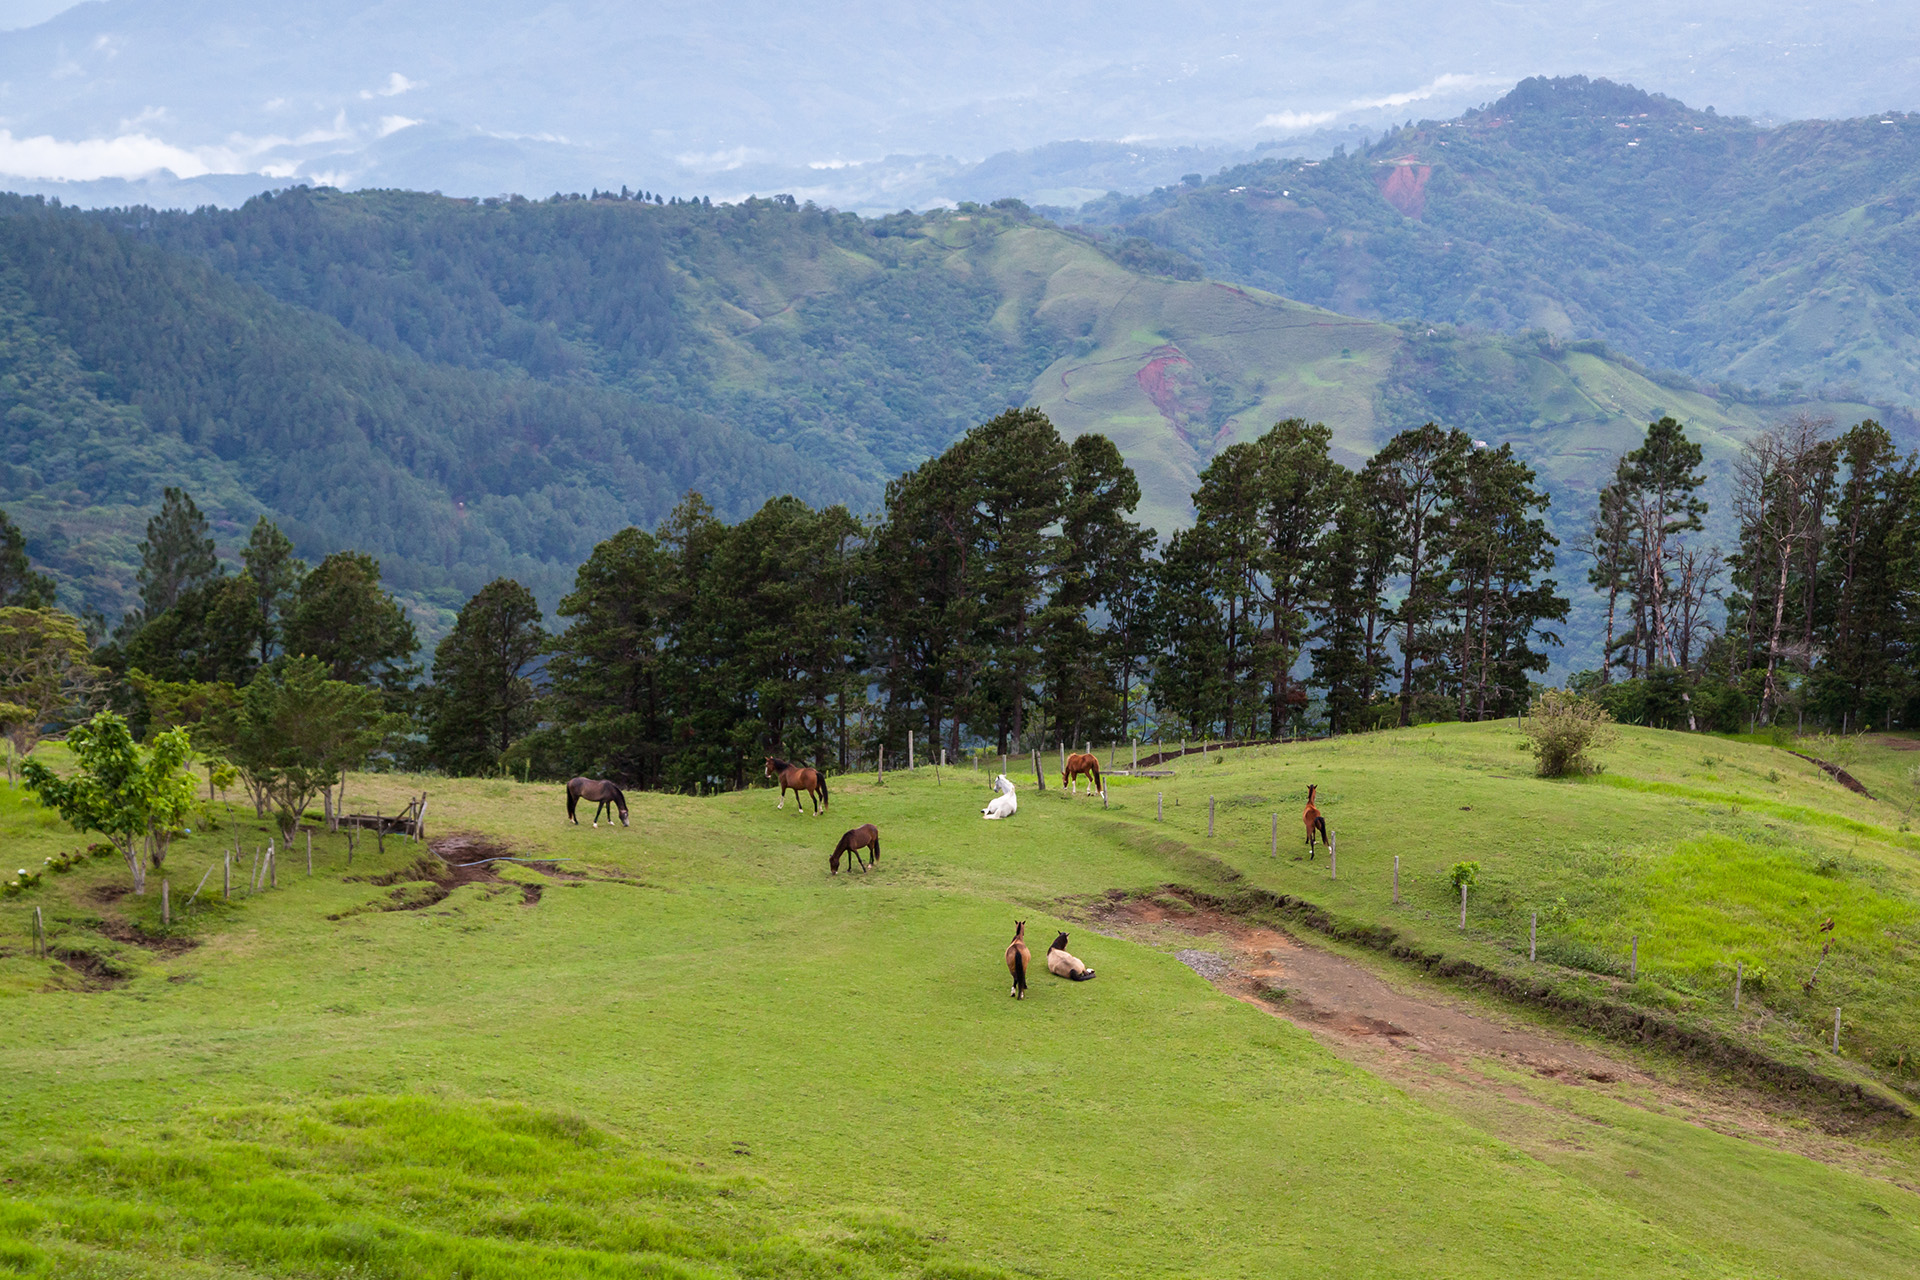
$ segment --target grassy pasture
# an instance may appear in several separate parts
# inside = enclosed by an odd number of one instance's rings
[[[1920,1199],[1892,1184],[1680,1123],[1627,1093],[1526,1080],[1549,1108],[1446,1107],[1373,1078],[1289,1024],[1221,995],[1167,953],[1098,936],[1067,921],[1076,897],[1217,876],[1219,859],[1256,880],[1360,911],[1398,848],[1409,917],[1438,932],[1448,923],[1432,881],[1461,855],[1485,868],[1469,945],[1500,953],[1514,913],[1542,886],[1569,900],[1568,934],[1601,949],[1641,919],[1679,920],[1688,882],[1658,874],[1688,841],[1733,840],[1786,888],[1818,849],[1859,838],[1845,875],[1818,877],[1892,919],[1914,902],[1901,843],[1867,841],[1877,811],[1824,780],[1771,765],[1767,749],[1666,735],[1629,735],[1605,782],[1572,786],[1531,780],[1505,729],[1424,730],[1185,763],[1172,781],[1113,780],[1111,810],[1023,787],[1013,821],[981,822],[986,789],[970,770],[836,779],[831,818],[776,811],[769,790],[705,799],[635,796],[633,830],[566,828],[557,786],[368,776],[355,781],[355,809],[431,790],[430,822],[562,859],[578,880],[513,866],[419,910],[388,911],[417,850],[362,842],[350,873],[338,838],[316,839],[316,876],[289,856],[273,892],[207,903],[173,930],[199,945],[173,956],[101,932],[158,927],[156,898],[98,900],[125,870],[97,860],[0,905],[0,1080],[0,1269],[40,1275],[717,1276],[1910,1275],[1920,1263]],[[1037,975],[1030,1000],[1010,1002],[999,954],[1017,916],[1040,952],[1059,926],[1101,976],[1076,986]],[[1342,879],[1267,853],[1268,814],[1283,802],[1282,840],[1298,840],[1297,799],[1310,772],[1343,844]],[[168,868],[180,902],[223,845],[265,843],[266,831],[243,810],[179,843]],[[15,865],[78,842],[2,787],[0,829]],[[126,981],[89,991],[74,968],[29,955],[25,914],[38,904],[60,949],[91,951]],[[840,829],[868,819],[884,832],[879,872],[828,879],[824,859]],[[1754,843],[1689,789],[1738,793],[1744,822],[1777,822],[1792,840]],[[1584,852],[1613,840],[1638,850],[1623,872],[1595,880]],[[1642,967],[1685,976],[1692,954],[1642,941]],[[1224,800],[1214,841],[1203,834],[1208,793]],[[1725,757],[1707,780],[1684,752]],[[1774,917],[1759,909],[1742,925],[1763,940]],[[1168,792],[1167,822],[1153,829],[1152,791]],[[1685,874],[1706,875],[1716,846],[1703,846]]]

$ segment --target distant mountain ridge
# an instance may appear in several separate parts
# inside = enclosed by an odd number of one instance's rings
[[[1543,332],[1493,337],[1444,324],[1386,324],[1203,278],[1191,260],[1141,241],[1067,233],[1014,202],[868,220],[777,199],[711,206],[634,200],[462,201],[415,193],[296,190],[230,210],[80,212],[22,200],[0,202],[0,414],[9,424],[0,495],[71,602],[115,615],[130,599],[134,542],[164,483],[182,483],[200,497],[229,546],[261,512],[285,524],[309,559],[348,546],[375,552],[432,632],[471,591],[497,573],[519,577],[550,606],[594,542],[627,524],[654,525],[688,488],[700,488],[731,518],[782,492],[871,511],[885,482],[1008,405],[1039,405],[1067,435],[1108,433],[1141,477],[1143,520],[1165,534],[1187,523],[1196,475],[1218,449],[1295,415],[1330,424],[1338,458],[1355,466],[1396,431],[1432,418],[1515,448],[1553,493],[1552,523],[1574,532],[1613,459],[1661,412],[1674,412],[1705,445],[1716,492],[1739,443],[1784,407],[1704,393],[1682,378],[1659,382],[1597,342],[1562,342]],[[1881,411],[1861,402],[1791,402],[1848,421]],[[1912,422],[1890,422],[1911,448]]]
[[[1200,184],[1093,202],[1077,218],[1193,257],[1208,273],[1358,316],[1443,322],[1491,331],[1540,329],[1565,339],[1598,339],[1652,367],[1671,369],[1742,395],[1817,396],[1906,406],[1920,399],[1920,115],[1897,113],[1765,128],[1602,79],[1528,79],[1495,103],[1453,119],[1398,128],[1368,148],[1316,162],[1271,161],[1225,169]]]

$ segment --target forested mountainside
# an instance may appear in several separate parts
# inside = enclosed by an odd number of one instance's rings
[[[1650,378],[1600,345],[1368,320],[1201,278],[1191,261],[1138,239],[1103,242],[1059,229],[1014,202],[868,220],[771,198],[721,206],[614,197],[489,201],[300,189],[227,211],[82,213],[18,199],[0,206],[0,326],[9,354],[0,394],[10,424],[0,494],[72,604],[115,616],[132,601],[133,546],[165,483],[194,492],[230,541],[264,511],[282,523],[309,559],[346,547],[373,551],[403,594],[446,612],[496,574],[518,576],[550,607],[595,542],[629,523],[652,527],[685,489],[698,488],[730,519],[781,493],[872,511],[885,483],[1011,404],[1042,407],[1066,435],[1109,434],[1141,478],[1143,519],[1165,535],[1189,522],[1197,473],[1219,449],[1293,416],[1328,423],[1338,459],[1355,466],[1399,430],[1431,419],[1516,448],[1554,497],[1550,518],[1565,533],[1583,520],[1614,458],[1663,412],[1680,416],[1704,443],[1715,486],[1739,442],[1777,410]],[[1861,403],[1811,404],[1849,422],[1876,411]]]
[[[1920,115],[1887,114],[1842,121],[1805,121],[1768,129],[1606,80],[1530,79],[1484,109],[1398,129],[1367,149],[1318,162],[1272,161],[1224,170],[1197,186],[1168,188],[1140,198],[1109,197],[1083,209],[1077,218],[1192,256],[1211,274],[1354,315],[1446,322],[1492,330],[1544,329],[1564,337],[1600,339],[1650,366],[1766,393],[1913,403],[1920,386]]]

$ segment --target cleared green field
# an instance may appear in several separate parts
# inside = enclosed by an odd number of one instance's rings
[[[371,910],[424,887],[347,878],[404,870],[418,851],[362,844],[349,873],[339,839],[316,839],[316,876],[288,857],[275,890],[207,906],[175,928],[200,944],[176,956],[102,936],[117,920],[157,927],[157,901],[99,901],[94,888],[126,874],[99,860],[0,905],[4,1110],[0,1115],[0,1267],[42,1275],[1578,1276],[1911,1275],[1920,1264],[1920,1199],[1890,1183],[1682,1123],[1628,1093],[1524,1081],[1580,1123],[1580,1142],[1543,1156],[1494,1097],[1478,1115],[1385,1084],[1267,1012],[1225,997],[1169,955],[1070,923],[1075,898],[1175,881],[1222,889],[1222,861],[1256,880],[1358,911],[1399,848],[1409,915],[1437,931],[1447,924],[1432,881],[1456,856],[1480,859],[1489,911],[1501,891],[1518,903],[1548,867],[1596,948],[1630,920],[1598,917],[1609,887],[1581,896],[1587,849],[1627,841],[1655,868],[1726,804],[1655,788],[1724,789],[1807,816],[1770,815],[1799,842],[1845,840],[1876,816],[1817,776],[1764,781],[1768,749],[1660,734],[1632,735],[1598,786],[1533,781],[1501,727],[1410,731],[1184,766],[1172,781],[1113,780],[1111,811],[1025,787],[1013,821],[982,822],[985,787],[970,771],[836,779],[831,818],[777,811],[767,790],[707,799],[635,796],[634,829],[564,828],[558,787],[369,776],[355,781],[355,809],[432,790],[432,822],[561,859],[577,880],[517,867],[415,910]],[[1267,853],[1268,814],[1285,799],[1282,836],[1297,839],[1297,791],[1312,774],[1343,844],[1341,881]],[[1064,926],[1099,979],[1071,985],[1038,974],[1028,1001],[1009,1001],[1001,951],[1017,917],[1038,946]],[[1861,840],[1860,870],[1833,882],[1893,911],[1913,902],[1900,844]],[[0,788],[0,829],[22,863],[77,842]],[[111,990],[27,951],[26,911],[45,909],[57,948],[88,951],[127,976]],[[246,851],[267,837],[248,815],[177,845],[168,875],[188,887],[237,833]],[[872,876],[827,878],[825,854],[842,828],[878,822],[886,854]],[[1683,751],[1736,757],[1754,772],[1689,780]],[[1911,1183],[1910,1141],[1899,1124],[1879,1131],[1876,1152]],[[1636,871],[1622,902],[1672,903],[1686,895]],[[1499,952],[1512,911],[1475,918],[1472,946]],[[1789,865],[1811,850],[1744,839],[1761,863]],[[1229,799],[1212,844],[1203,835],[1207,794]],[[1644,938],[1642,966],[1692,971]],[[1154,830],[1153,790],[1181,801]]]

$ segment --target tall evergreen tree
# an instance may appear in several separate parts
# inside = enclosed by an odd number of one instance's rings
[[[426,700],[428,752],[434,763],[454,774],[478,774],[498,767],[507,749],[535,727],[537,691],[530,673],[548,643],[538,603],[525,585],[502,577],[484,587],[461,609],[454,626],[434,650],[434,683]]]
[[[177,487],[165,487],[160,511],[147,523],[145,540],[138,545],[142,563],[137,577],[144,617],[152,620],[173,606],[183,591],[219,576],[220,568],[206,519],[189,494]]]
[[[1920,569],[1920,479],[1913,462],[1898,459],[1891,437],[1879,423],[1868,418],[1837,440],[1837,460],[1845,475],[1839,486],[1832,530],[1825,541],[1818,596],[1823,606],[1820,664],[1814,676],[1815,704],[1844,732],[1872,723],[1887,724],[1894,709],[1905,702],[1916,684],[1911,666],[1916,638],[1913,627],[1920,595],[1915,572]]]
[[[1442,551],[1448,512],[1473,443],[1463,432],[1429,423],[1397,434],[1363,469],[1363,478],[1376,509],[1387,515],[1395,554],[1394,569],[1408,584],[1400,602],[1387,616],[1400,630],[1401,681],[1399,723],[1403,728],[1411,724],[1417,662],[1432,663],[1443,651],[1433,632],[1447,601],[1448,572]]]
[[[56,587],[52,577],[32,570],[24,535],[4,510],[0,510],[0,608],[13,607],[36,609],[51,608],[55,604]]]
[[[242,554],[242,560],[254,590],[259,663],[264,664],[269,661],[279,640],[286,606],[305,573],[306,564],[293,556],[293,544],[275,524],[262,515],[257,520]]]
[[[1556,582],[1539,576],[1553,566],[1556,541],[1539,514],[1549,503],[1548,495],[1534,487],[1535,474],[1504,445],[1496,449],[1476,449],[1465,461],[1445,540],[1452,587],[1450,606],[1456,619],[1452,652],[1460,719],[1504,717],[1527,705],[1528,673],[1544,671],[1549,664],[1543,647],[1560,643],[1558,634],[1540,625],[1566,619],[1571,602],[1555,593]]]
[[[1260,638],[1261,666],[1265,672],[1270,737],[1284,737],[1294,716],[1294,708],[1304,703],[1304,687],[1295,690],[1291,674],[1306,648],[1313,616],[1322,612],[1323,575],[1318,572],[1348,472],[1330,459],[1331,431],[1323,425],[1292,419],[1279,423],[1255,443],[1260,456],[1257,570],[1267,627]]]
[[[1194,499],[1196,514],[1193,537],[1183,552],[1210,560],[1214,571],[1203,579],[1195,575],[1188,579],[1195,586],[1205,579],[1219,595],[1221,613],[1219,682],[1221,731],[1226,737],[1255,732],[1257,717],[1266,704],[1257,660],[1265,624],[1263,609],[1265,594],[1258,580],[1264,545],[1261,521],[1266,473],[1262,451],[1255,443],[1236,443],[1219,452],[1201,473]]]
[[[286,653],[312,656],[328,666],[331,679],[354,684],[378,684],[393,693],[406,688],[419,673],[413,659],[419,645],[417,630],[396,599],[382,585],[378,561],[362,552],[339,552],[327,557],[300,581],[284,620],[283,635]]]

